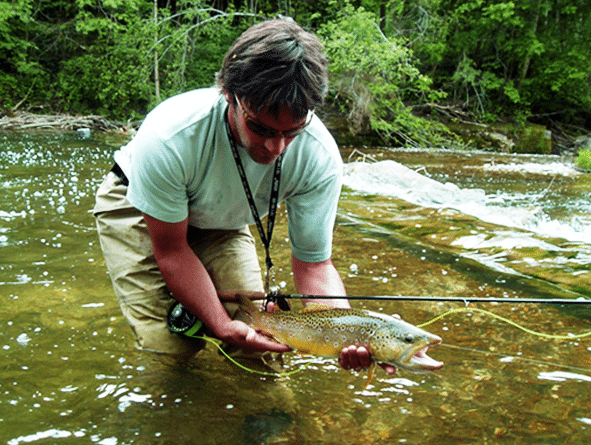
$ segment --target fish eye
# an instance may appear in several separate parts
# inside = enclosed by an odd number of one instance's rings
[[[410,336],[406,336],[405,338],[404,336],[404,342],[408,344],[412,344],[414,341],[414,337]]]

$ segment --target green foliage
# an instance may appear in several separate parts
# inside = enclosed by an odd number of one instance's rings
[[[585,149],[580,151],[579,151],[578,155],[576,159],[576,163],[580,168],[591,171],[591,150],[589,149]]]
[[[232,13],[212,9],[200,1],[185,1],[173,15],[168,8],[157,9],[156,21],[154,17],[154,2],[143,0],[78,0],[74,1],[26,0],[0,1],[0,108],[11,109],[24,102],[29,106],[39,104],[49,111],[63,111],[71,113],[99,113],[111,118],[124,119],[138,118],[162,99],[192,88],[211,85],[227,48],[247,23],[240,27],[231,22]],[[157,91],[155,75],[157,67],[159,75]]]
[[[346,5],[339,13],[337,19],[322,26],[319,31],[331,62],[330,68],[332,96],[342,104],[342,110],[347,113],[350,128],[354,134],[364,134],[370,129],[379,133],[385,143],[389,144],[396,140],[405,144],[418,145],[432,145],[441,143],[440,133],[442,129],[419,117],[413,115],[411,107],[407,106],[405,102],[422,103],[440,99],[441,94],[431,89],[431,80],[426,76],[422,75],[413,63],[412,51],[405,47],[402,41],[386,38],[375,21],[375,15],[361,8],[356,9],[350,5]]]
[[[398,0],[389,0],[388,5],[388,17],[383,30],[386,35],[404,39],[405,45],[412,49],[416,57],[418,65],[422,70],[422,72],[426,72],[437,66],[442,62],[447,45],[446,42],[451,32],[450,28],[451,22],[446,14],[441,14],[443,0],[426,0],[418,1]],[[380,8],[376,7],[373,11],[377,12]]]
[[[25,78],[40,67],[30,64],[26,56],[28,51],[34,48],[34,44],[23,37],[31,20],[31,2],[26,0],[17,1],[0,1],[0,99],[0,108],[12,108],[18,100],[19,96],[25,94],[29,85],[20,83],[21,78]]]
[[[232,26],[233,17],[231,13],[217,13],[213,15],[208,11],[196,8],[184,10],[182,22],[175,22],[168,17],[164,17],[159,23],[158,28],[159,43],[150,48],[149,53],[158,57],[161,74],[161,96],[166,97],[191,89],[211,86],[214,81],[215,73],[219,70],[223,58],[228,48],[234,40],[247,26]]]
[[[591,112],[591,4],[583,0],[558,0],[550,3],[539,0],[433,0],[424,2],[422,6],[444,34],[439,36],[447,42],[441,49],[439,62],[422,66],[433,73],[434,83],[450,93],[453,99],[481,117],[492,111],[513,114],[543,114],[556,113],[567,119],[576,115],[572,110]],[[417,37],[412,48],[420,55],[429,51],[430,41]],[[413,7],[406,5],[397,15],[403,19]],[[407,21],[405,26],[413,26]]]
[[[141,17],[149,14],[149,4],[135,0],[114,0],[99,2],[87,0],[77,0],[78,12],[74,20],[75,28],[82,46],[68,58],[61,61],[59,70],[56,74],[56,88],[52,102],[62,109],[81,114],[98,113],[114,118],[125,119],[137,117],[147,107],[152,89],[150,85],[151,63],[148,57],[148,49],[153,43],[153,28],[150,21]]]
[[[447,101],[439,110],[443,117],[447,106],[460,107],[488,123],[507,116],[521,125],[529,121],[549,125],[549,118],[588,128],[591,111],[591,2],[584,0],[373,0],[354,0],[355,8],[345,0],[274,2],[213,1],[209,0],[157,1],[157,15],[154,19],[154,0],[0,0],[0,111],[28,108],[75,113],[100,113],[112,118],[127,119],[141,116],[162,99],[188,89],[211,85],[224,53],[235,37],[254,21],[280,13],[294,17],[302,26],[320,30],[331,59],[331,99],[348,117],[353,132],[376,131],[388,144],[393,140],[407,144],[440,145],[441,131],[412,112],[432,108],[428,103]]]
[[[537,125],[530,125],[528,126],[524,126],[520,131],[515,145],[513,151],[517,153],[544,154],[550,154],[552,147],[550,134],[547,131],[545,127]]]
[[[138,51],[138,46],[148,46],[147,36],[131,32],[120,32],[118,36],[122,44],[114,46],[92,45],[87,52],[63,62],[62,67],[58,75],[58,86],[55,99],[63,109],[80,114],[88,114],[97,113],[114,118],[125,119],[136,117],[147,107],[152,90],[149,80],[151,73],[151,62],[144,51]]]

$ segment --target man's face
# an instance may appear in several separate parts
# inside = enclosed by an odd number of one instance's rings
[[[277,117],[263,109],[260,113],[253,113],[239,98],[235,97],[234,102],[230,101],[230,124],[238,143],[246,149],[250,157],[257,163],[268,164],[274,162],[277,158],[306,126],[308,122],[307,118],[301,119],[295,119],[288,108],[281,109]]]

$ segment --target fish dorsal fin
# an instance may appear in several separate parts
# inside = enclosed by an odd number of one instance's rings
[[[307,303],[305,307],[303,308],[301,312],[304,313],[316,312],[330,310],[334,309],[335,308],[327,304],[321,303],[315,303],[309,302],[311,303]]]

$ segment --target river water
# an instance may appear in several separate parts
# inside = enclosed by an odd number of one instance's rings
[[[99,249],[91,213],[95,190],[111,163],[112,152],[126,139],[120,135],[93,134],[90,140],[79,140],[75,133],[2,133],[0,159],[0,443],[17,444],[303,444],[587,444],[591,439],[591,337],[577,337],[591,331],[590,306],[473,303],[466,308],[474,311],[449,314],[425,328],[443,338],[444,344],[429,351],[433,358],[446,362],[443,369],[426,375],[399,371],[392,377],[378,370],[377,378],[362,392],[366,372],[344,372],[333,359],[287,354],[287,370],[303,368],[301,372],[282,378],[266,377],[244,371],[226,360],[211,346],[187,366],[175,366],[163,358],[136,350],[129,330],[118,309]],[[334,260],[351,295],[382,295],[518,298],[590,298],[591,179],[573,169],[568,158],[410,150],[373,150],[363,153],[342,149],[348,164],[335,235]],[[465,304],[444,302],[355,301],[353,305],[399,315],[418,325]],[[292,292],[285,213],[281,208],[272,251],[277,270],[276,283],[287,292]],[[535,333],[565,335],[562,340]],[[529,333],[507,322],[527,327]]]

